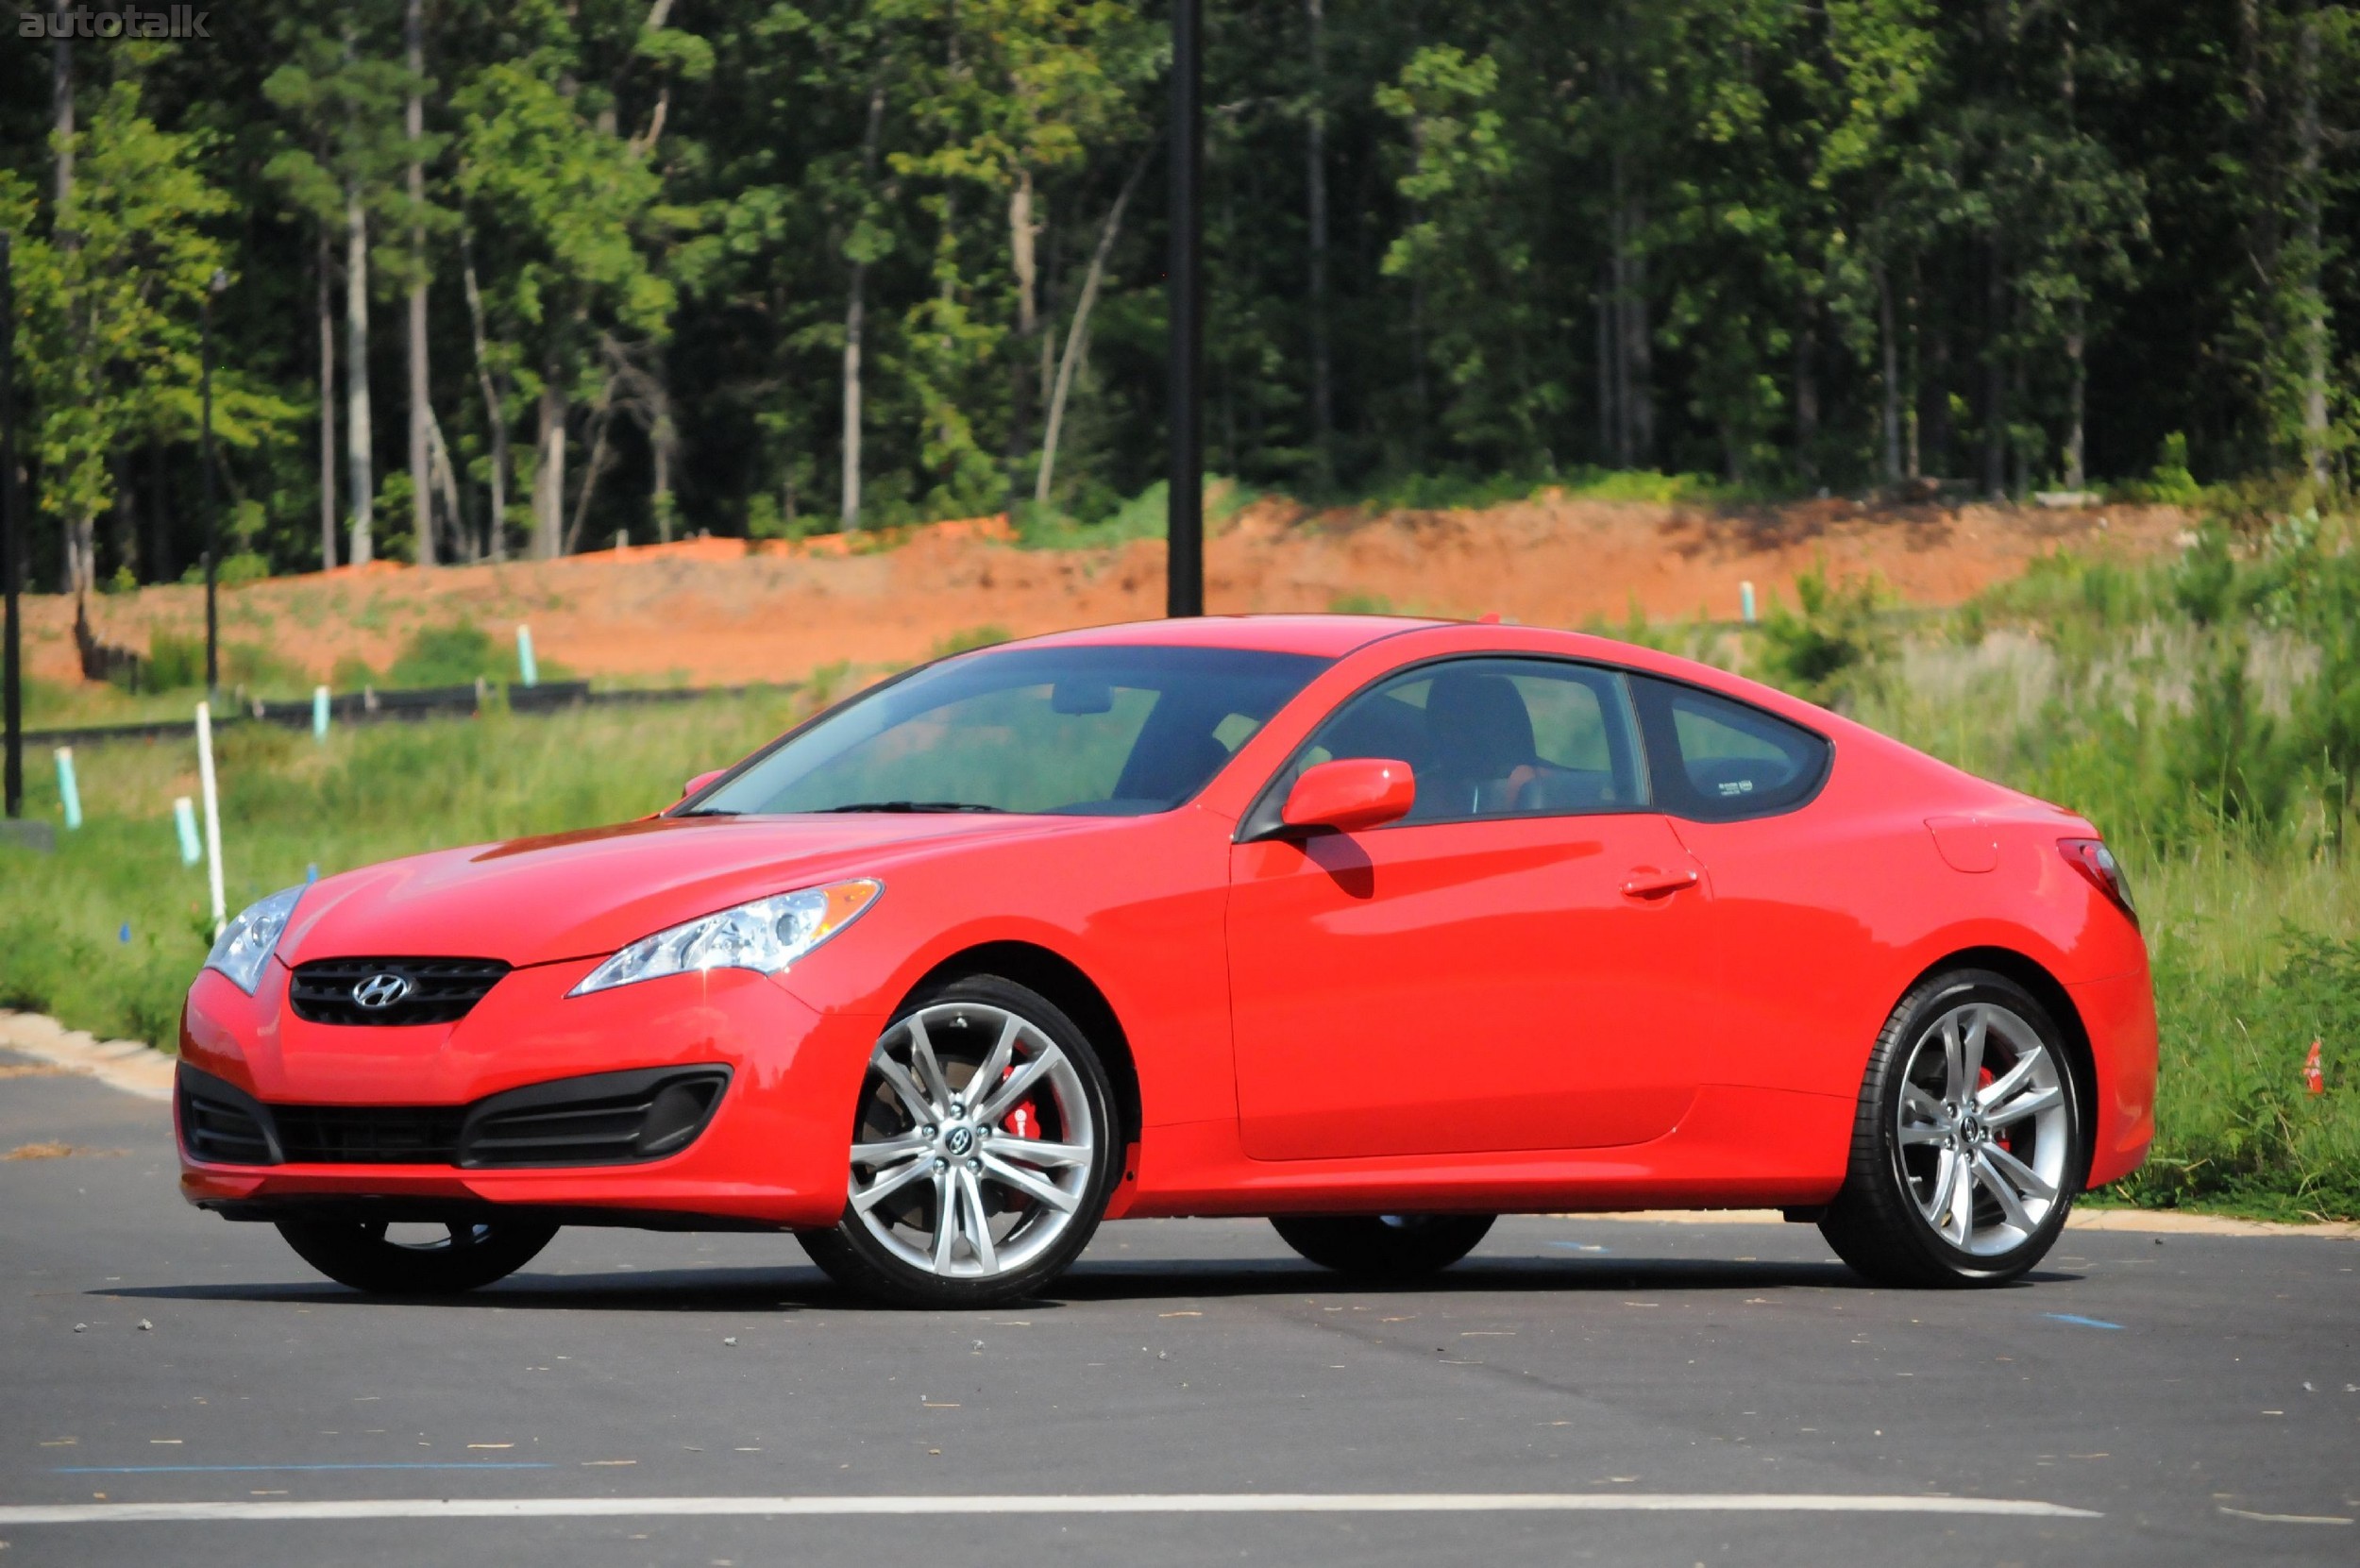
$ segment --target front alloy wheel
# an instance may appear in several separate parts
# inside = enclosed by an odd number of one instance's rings
[[[1849,1176],[1821,1229],[1846,1262],[1878,1282],[1906,1285],[1993,1284],[2017,1277],[2046,1255],[2062,1228],[2085,1164],[2079,1104],[2062,1035],[2040,1003],[2014,982],[1989,971],[1961,970],[1928,981],[1905,999],[1881,1036],[1863,1087]]]
[[[377,1294],[446,1295],[461,1293],[489,1285],[523,1267],[555,1237],[558,1225],[527,1217],[502,1217],[470,1222],[392,1226],[385,1222],[352,1219],[303,1219],[279,1222],[278,1228],[293,1249],[320,1273],[355,1290]]]
[[[875,1045],[855,1116],[845,1215],[835,1229],[801,1238],[812,1259],[842,1284],[894,1306],[979,1307],[1033,1292],[1061,1272],[1087,1242],[1104,1210],[1117,1140],[1104,1071],[1086,1037],[1052,1003],[1020,986],[992,977],[975,977],[948,986],[902,1012]]]

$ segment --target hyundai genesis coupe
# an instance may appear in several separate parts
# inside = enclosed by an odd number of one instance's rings
[[[903,1306],[970,1307],[1043,1290],[1110,1218],[1263,1216],[1306,1259],[1362,1277],[1405,1277],[1455,1263],[1503,1212],[1769,1206],[1817,1225],[1859,1273],[1903,1286],[1989,1284],[2020,1275],[2052,1246],[2077,1193],[2135,1170],[2150,1143],[2157,1032],[2146,948],[2120,868],[2088,820],[1957,770],[1837,716],[1711,667],[1593,636],[1496,624],[1335,615],[1210,617],[1054,634],[936,660],[829,709],[640,821],[397,859],[271,895],[228,922],[185,1003],[176,1112],[185,1197],[231,1220],[273,1222],[311,1265],[361,1290],[433,1294],[481,1287],[523,1266],[563,1224],[792,1231],[826,1273],[865,1297]]]

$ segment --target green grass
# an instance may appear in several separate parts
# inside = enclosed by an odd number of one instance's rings
[[[517,717],[497,709],[479,717],[334,730],[326,743],[269,725],[239,725],[220,732],[218,751],[225,878],[231,911],[319,868],[322,875],[423,850],[626,819],[668,805],[690,775],[735,759],[802,716],[810,698],[783,691],[690,703]],[[197,794],[194,741],[92,745],[76,751],[86,826],[59,835],[54,856],[0,847],[0,1005],[49,1011],[76,1027],[167,1045],[177,1038],[178,1002],[210,944],[204,869],[180,864],[171,813],[173,797]],[[28,767],[26,815],[59,820],[55,781],[48,769]]]

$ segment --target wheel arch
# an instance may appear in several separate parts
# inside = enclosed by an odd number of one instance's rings
[[[1985,945],[1959,949],[1927,965],[1903,986],[1894,1004],[1929,980],[1948,971],[1974,968],[1998,973],[2023,986],[2049,1014],[2065,1037],[2065,1054],[2078,1102],[2085,1108],[2090,1123],[2084,1131],[2081,1181],[2085,1184],[2099,1140],[2097,1120],[2101,1107],[2094,1052],[2085,1024],[2067,988],[2040,962],[2013,949]]]
[[[1020,984],[1040,994],[1064,1011],[1100,1052],[1123,1121],[1125,1140],[1138,1141],[1143,1125],[1142,1101],[1137,1067],[1128,1035],[1103,991],[1079,966],[1056,952],[1031,942],[1003,939],[971,946],[945,957],[919,978],[910,992],[976,975],[993,975]]]

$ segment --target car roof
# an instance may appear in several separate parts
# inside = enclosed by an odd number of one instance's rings
[[[1429,618],[1354,615],[1219,615],[1130,622],[1047,634],[1023,640],[1021,646],[1032,648],[1132,646],[1206,647],[1305,654],[1337,659],[1379,639],[1402,632],[1451,623]]]

